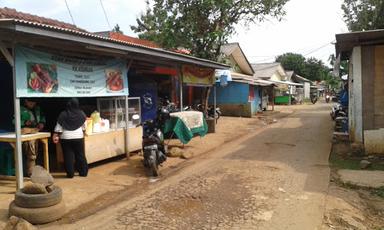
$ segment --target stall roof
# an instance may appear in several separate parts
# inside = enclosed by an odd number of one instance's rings
[[[71,28],[67,28],[30,21],[18,19],[4,19],[0,19],[0,34],[5,34],[8,36],[1,36],[0,42],[13,42],[22,35],[29,36],[33,38],[41,38],[58,40],[85,45],[86,49],[99,51],[101,53],[116,53],[125,55],[127,58],[139,55],[144,55],[169,61],[177,62],[180,64],[191,64],[209,68],[220,69],[228,69],[229,66],[212,61],[165,50],[158,48],[153,48],[111,38],[104,37],[84,31]]]
[[[336,34],[336,52],[337,56],[340,55],[343,60],[348,59],[353,47],[358,46],[367,45],[371,45],[384,44],[384,31],[382,28],[381,30],[377,30],[363,31],[347,33],[340,34]]]
[[[266,86],[270,86],[275,85],[274,83],[268,80],[256,79],[251,76],[237,73],[232,73],[232,80],[236,82],[246,83],[252,85]]]
[[[277,84],[283,84],[297,86],[303,86],[303,84],[296,83],[289,81],[284,81],[272,80],[268,80],[270,81]]]

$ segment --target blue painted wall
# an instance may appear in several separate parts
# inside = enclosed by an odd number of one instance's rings
[[[226,87],[222,87],[218,84],[216,84],[216,100],[217,104],[243,104],[248,102],[249,89],[249,85],[244,83],[234,82],[228,82],[228,84]],[[213,93],[211,93],[210,96],[209,103],[213,105]]]

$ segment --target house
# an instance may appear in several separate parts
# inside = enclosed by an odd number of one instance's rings
[[[376,30],[372,31],[356,32],[336,35],[336,54],[343,60],[349,60],[349,74],[348,81],[349,103],[348,113],[349,115],[349,136],[351,141],[361,145],[368,154],[379,153],[384,153],[384,30]]]
[[[230,72],[232,80],[228,82],[228,85],[224,87],[220,86],[220,82],[216,84],[216,97],[217,99],[216,104],[220,108],[223,115],[232,116],[250,117],[258,112],[262,110],[262,94],[261,85],[270,85],[273,83],[267,82],[256,82],[253,76],[255,72],[247,59],[239,44],[240,43],[229,43],[221,47],[221,62],[227,64],[231,67]],[[210,98],[210,103],[213,103],[213,97]]]
[[[298,87],[298,89],[302,95],[302,99],[310,99],[310,89],[312,82],[308,79],[301,76],[297,74],[292,71],[291,75],[290,80],[295,83],[298,83],[303,85],[302,87]],[[288,75],[288,72],[287,73]]]
[[[255,73],[254,74],[255,79],[265,80],[273,83],[278,86],[274,88],[272,97],[268,97],[271,99],[274,98],[273,103],[280,104],[291,104],[292,95],[295,86],[302,86],[302,84],[291,82],[291,75],[287,75],[287,73],[283,67],[280,63],[275,62],[273,63],[264,63],[252,64],[253,69]]]

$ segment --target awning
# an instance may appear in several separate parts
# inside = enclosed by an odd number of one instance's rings
[[[285,81],[273,80],[269,80],[272,82],[278,84],[282,84],[296,86],[303,86],[303,84],[291,82],[292,81]]]

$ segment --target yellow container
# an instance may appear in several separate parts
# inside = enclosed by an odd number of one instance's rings
[[[93,121],[92,118],[87,118],[86,121],[86,131],[85,131],[87,135],[93,134],[92,133],[93,125]]]

